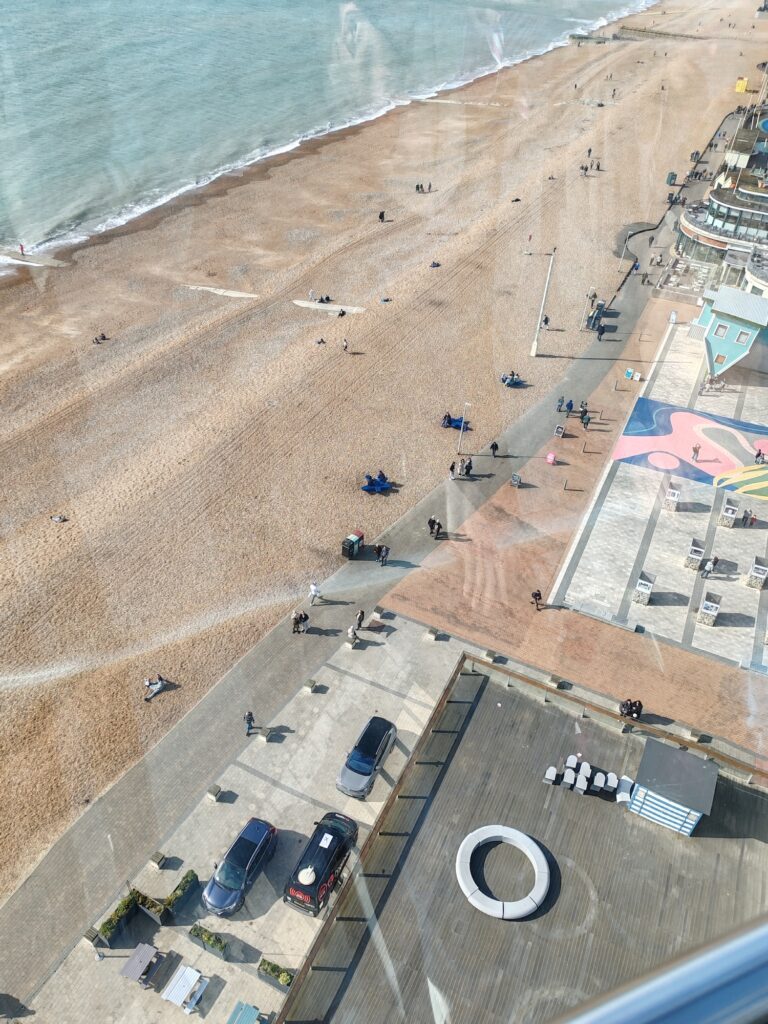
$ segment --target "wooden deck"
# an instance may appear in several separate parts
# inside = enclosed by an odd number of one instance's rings
[[[577,752],[594,765],[632,775],[642,755],[643,739],[613,731],[511,690],[484,676],[462,675],[435,729],[425,736],[366,861],[288,1014],[289,1022],[329,1021],[357,1024],[446,1021],[499,1024],[543,1022],[761,914],[768,904],[768,860],[763,843],[768,837],[768,802],[763,795],[720,779],[712,813],[691,840],[678,836],[594,795],[583,796],[541,783],[546,766]],[[495,922],[472,909],[461,894],[454,873],[454,855],[465,834],[482,824],[507,824],[533,835],[551,859],[552,881],[549,899],[535,915],[523,922]],[[479,864],[489,890],[500,898],[517,899],[532,886],[532,870],[523,856],[508,846],[489,848]]]

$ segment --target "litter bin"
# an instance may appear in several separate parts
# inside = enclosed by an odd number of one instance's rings
[[[342,541],[342,556],[350,559],[354,559],[359,557],[364,547],[364,533],[359,530],[355,530]]]

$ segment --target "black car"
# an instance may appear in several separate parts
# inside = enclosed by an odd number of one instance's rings
[[[302,911],[316,917],[327,903],[358,837],[358,825],[353,819],[336,812],[329,812],[319,821],[285,887],[283,901]]]
[[[202,895],[202,901],[207,910],[220,916],[233,914],[243,906],[246,892],[263,866],[274,854],[277,844],[277,830],[273,825],[261,819],[253,818],[247,822],[221,862],[214,865],[215,870]]]

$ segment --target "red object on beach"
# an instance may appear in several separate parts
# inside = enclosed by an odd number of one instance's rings
[[[549,452],[546,457],[546,460],[549,465],[556,465],[556,454],[553,452]]]

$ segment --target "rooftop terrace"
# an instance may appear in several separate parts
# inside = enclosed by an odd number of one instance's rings
[[[485,1022],[542,1022],[758,915],[766,907],[766,796],[720,778],[711,817],[703,821],[693,839],[685,839],[627,812],[613,801],[541,784],[546,766],[573,752],[601,767],[633,775],[644,749],[641,737],[617,732],[506,687],[504,676],[461,674],[406,772],[401,789],[364,856],[362,873],[344,898],[285,1020],[294,1021],[388,1022],[433,1020],[476,1021],[479,1006]],[[470,907],[459,889],[453,868],[456,851],[465,834],[484,824],[506,824],[534,836],[550,860],[553,881],[547,901],[531,918],[516,923],[489,919]],[[516,899],[531,887],[532,871],[524,856],[508,846],[487,847],[478,865],[489,890],[499,898]]]

